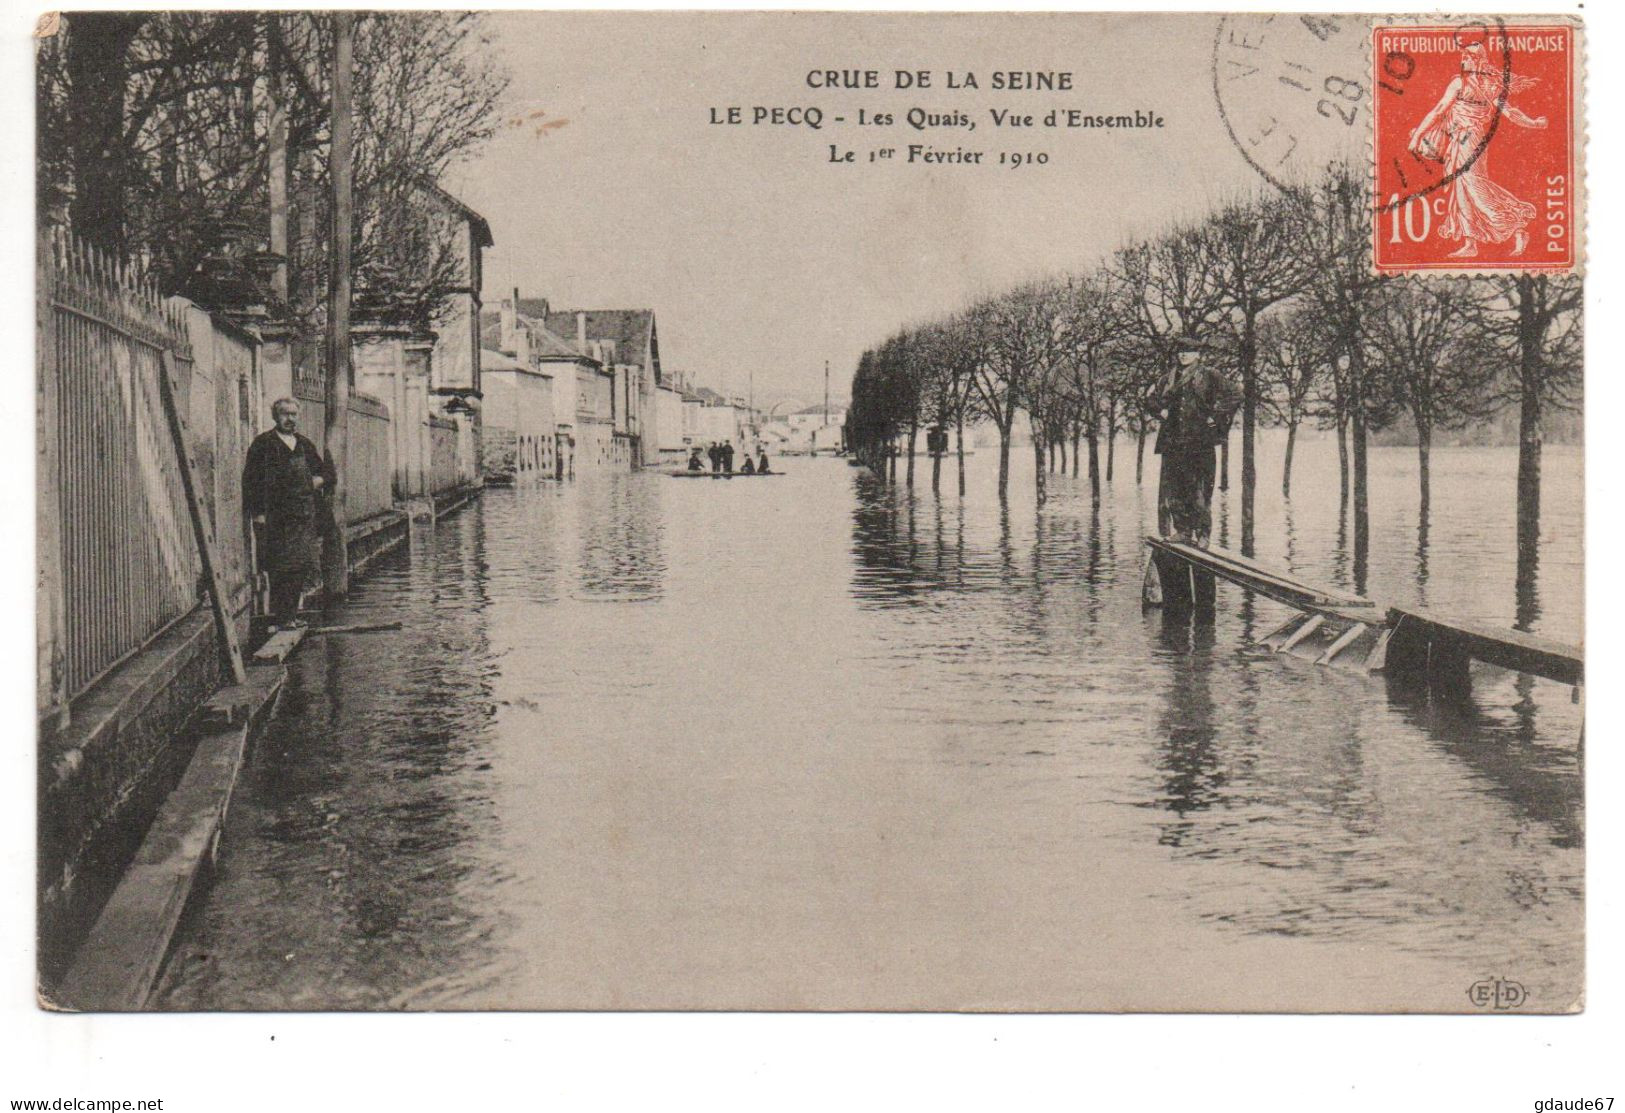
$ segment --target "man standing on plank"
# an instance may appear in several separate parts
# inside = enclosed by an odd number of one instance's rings
[[[312,441],[297,432],[300,405],[292,398],[280,399],[272,405],[274,428],[259,435],[249,446],[243,474],[244,506],[255,527],[260,570],[266,572],[270,581],[270,618],[278,629],[302,625],[297,616],[302,594],[320,567],[321,527],[326,516],[326,493],[336,478],[331,464],[324,460]]]
[[[1216,473],[1216,450],[1227,437],[1240,395],[1215,363],[1214,354],[1200,340],[1188,340],[1178,346],[1178,364],[1157,384],[1150,402],[1152,410],[1162,419],[1154,451],[1162,457],[1158,497],[1159,533],[1166,538],[1207,549],[1211,530],[1211,503]]]

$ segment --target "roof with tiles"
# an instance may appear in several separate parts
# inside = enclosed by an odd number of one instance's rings
[[[481,353],[481,362],[482,372],[503,372],[507,371],[524,372],[551,377],[551,373],[524,366],[511,356],[498,350],[482,346]]]
[[[574,338],[580,334],[579,313],[585,312],[585,333],[588,341],[607,341],[614,344],[615,361],[653,368],[657,384],[661,380],[660,353],[653,309],[595,310],[554,310],[545,298],[519,298],[518,306],[520,314],[545,319],[547,327],[556,334]]]
[[[530,331],[532,353],[544,359],[592,360],[592,356],[581,351],[574,342],[545,327],[540,321],[521,313],[518,317],[518,323]],[[481,315],[481,348],[502,352],[502,335],[501,314],[499,309],[485,309]]]

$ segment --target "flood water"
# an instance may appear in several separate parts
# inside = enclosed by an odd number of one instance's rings
[[[1221,584],[1216,621],[1206,627],[1141,611],[1142,536],[1155,526],[1155,456],[1137,488],[1130,442],[1097,509],[1083,479],[1052,478],[1050,504],[1034,512],[1030,451],[1018,450],[1008,512],[995,497],[996,452],[972,456],[968,495],[931,495],[927,460],[911,494],[834,460],[786,459],[781,479],[680,483],[650,472],[488,494],[368,571],[334,622],[404,621],[401,631],[309,638],[293,662],[281,709],[245,765],[211,886],[177,946],[158,1003],[168,1009],[623,1008],[1468,1009],[1467,987],[1488,975],[1521,982],[1533,1010],[1565,1009],[1582,993],[1583,837],[1579,706],[1568,688],[1476,667],[1470,706],[1437,707],[1364,674],[1271,655],[1249,644],[1287,616],[1282,607]],[[1538,579],[1516,590],[1512,449],[1437,449],[1430,520],[1419,521],[1414,449],[1373,449],[1369,595],[1576,640],[1583,634],[1580,450],[1548,446]],[[1314,580],[1356,586],[1332,441],[1302,444],[1290,504],[1279,496],[1279,440],[1264,438],[1257,556]],[[1215,542],[1239,544],[1238,490],[1219,508]]]

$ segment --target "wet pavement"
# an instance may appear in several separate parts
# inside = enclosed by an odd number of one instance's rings
[[[677,483],[651,472],[490,493],[370,569],[334,622],[404,622],[402,630],[308,639],[293,662],[282,706],[243,770],[215,878],[179,942],[157,1004],[168,1009],[645,1007],[1466,1009],[1468,986],[1489,974],[1518,979],[1536,1009],[1563,1009],[1580,994],[1583,853],[1578,706],[1564,687],[1479,669],[1470,705],[1442,708],[1359,673],[1278,658],[1248,647],[1287,612],[1223,585],[1215,624],[1203,627],[1140,610],[1141,537],[1154,523],[1155,457],[1136,488],[1131,444],[1119,444],[1118,476],[1097,508],[1083,479],[1052,478],[1049,505],[1033,510],[1029,453],[1019,450],[1008,511],[994,497],[995,452],[973,456],[968,496],[932,496],[926,460],[911,495],[834,460],[789,459],[772,483]],[[1256,554],[1308,578],[1578,641],[1583,621],[1579,449],[1547,448],[1540,560],[1517,582],[1512,449],[1436,450],[1431,513],[1420,521],[1412,449],[1374,449],[1370,562],[1356,568],[1337,505],[1336,451],[1329,440],[1301,445],[1292,502],[1279,496],[1278,441],[1264,438]],[[1237,543],[1236,490],[1230,491],[1215,540]]]

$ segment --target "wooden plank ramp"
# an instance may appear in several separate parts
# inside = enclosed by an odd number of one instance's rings
[[[1301,612],[1260,641],[1276,652],[1290,652],[1317,634],[1327,641],[1316,662],[1328,665],[1341,655],[1354,656],[1362,647],[1366,669],[1414,677],[1432,687],[1467,689],[1469,664],[1472,660],[1578,687],[1584,682],[1583,647],[1469,620],[1459,620],[1408,607],[1386,606],[1343,590],[1313,583],[1225,549],[1204,548],[1149,535],[1146,540],[1156,566],[1189,569],[1194,581],[1198,574],[1222,579],[1289,606]]]
[[[1584,683],[1584,648],[1517,631],[1442,616],[1414,608],[1388,607],[1387,618],[1398,644],[1420,643],[1427,646],[1432,657],[1453,653],[1513,671],[1542,677],[1566,684],[1578,686]]]
[[[1201,571],[1205,571],[1297,609],[1365,622],[1382,621],[1382,615],[1376,602],[1339,589],[1305,581],[1288,572],[1272,569],[1240,554],[1220,548],[1202,548],[1149,535],[1145,541],[1152,550],[1180,560]]]

